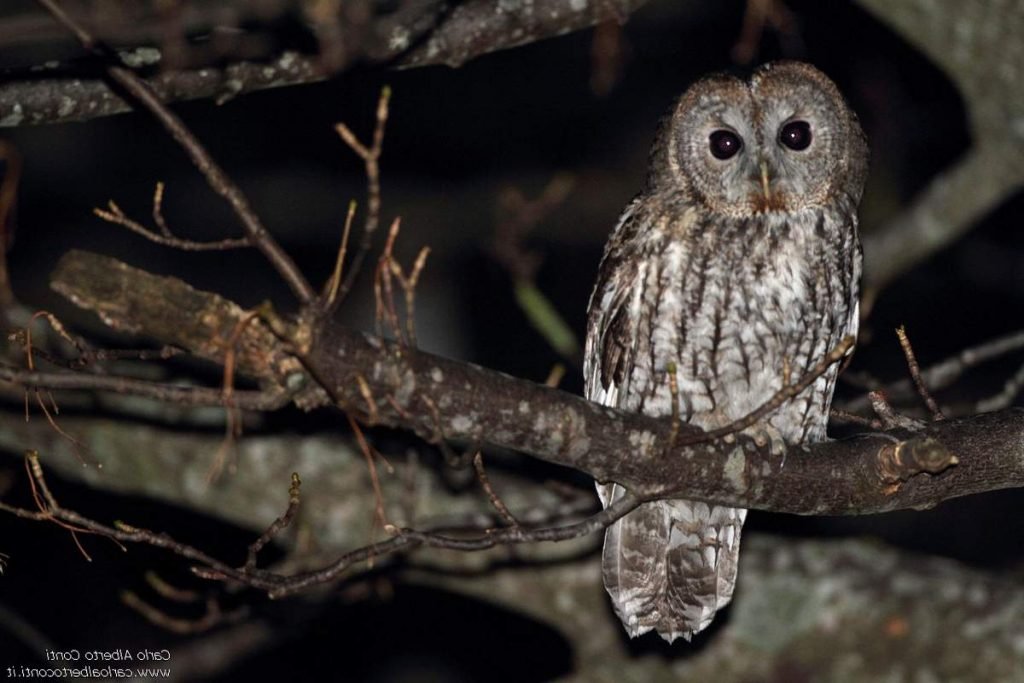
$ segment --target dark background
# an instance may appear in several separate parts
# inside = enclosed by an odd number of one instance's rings
[[[342,120],[366,138],[381,85],[394,88],[382,167],[385,226],[395,215],[403,217],[398,259],[407,264],[424,243],[433,249],[418,296],[418,338],[422,348],[541,382],[560,359],[529,324],[514,302],[511,278],[491,254],[500,191],[513,186],[534,197],[559,170],[574,174],[574,191],[537,227],[528,244],[544,257],[536,282],[582,340],[585,309],[605,237],[644,178],[647,153],[659,118],[692,80],[710,71],[736,67],[729,54],[739,34],[744,2],[680,3],[654,1],[633,15],[622,31],[626,48],[620,81],[603,97],[591,89],[593,30],[475,59],[460,69],[437,67],[398,70],[361,66],[323,83],[247,95],[219,106],[205,100],[174,107],[248,194],[263,220],[315,282],[329,274],[348,201],[365,194],[361,162],[341,143],[332,126]],[[178,232],[200,240],[241,233],[229,211],[209,190],[173,142],[146,115],[126,114],[85,123],[3,130],[25,157],[15,246],[8,257],[18,298],[109,340],[99,323],[47,290],[47,276],[66,249],[83,248],[109,254],[154,272],[174,274],[250,307],[268,298],[287,311],[288,294],[257,252],[185,253],[159,247],[91,216],[91,208],[114,198],[129,215],[147,216],[154,182],[166,182],[165,214]],[[275,604],[245,595],[255,609],[295,628],[293,640],[240,664],[219,680],[337,674],[344,649],[346,680],[544,680],[565,672],[572,661],[564,639],[546,626],[467,598],[399,584],[392,594],[330,609],[298,599]],[[970,143],[960,97],[945,75],[896,35],[850,2],[788,1],[799,23],[793,36],[765,32],[757,62],[783,56],[811,61],[832,77],[857,111],[871,142],[872,169],[862,210],[863,230],[868,233],[910,200],[934,174],[958,158]],[[902,377],[905,366],[892,329],[905,324],[923,366],[1018,327],[1024,306],[1024,238],[1017,219],[1024,205],[1019,193],[963,239],[887,287],[875,304],[849,372],[868,372],[884,380]],[[64,530],[0,516],[0,549],[16,558],[0,582],[0,602],[19,612],[57,648],[172,647],[184,638],[158,631],[119,603],[118,591],[141,585],[143,571],[169,562],[165,554],[134,546],[128,554],[96,539],[88,544],[94,562],[85,562]],[[1020,568],[1023,528],[1020,493],[1004,492],[946,503],[933,512],[836,519],[752,513],[747,528],[800,535],[872,535],[898,545],[996,569]],[[151,523],[194,542],[243,549],[251,535],[182,510],[61,483],[62,501],[69,507]],[[997,390],[1014,364],[987,365],[943,399],[983,395]],[[339,313],[350,325],[371,329],[373,304],[368,274]],[[0,632],[0,661],[33,662],[34,651],[13,635]],[[270,418],[272,428],[320,429],[316,419],[289,414]],[[579,368],[570,367],[561,387],[580,392]],[[493,658],[500,644],[509,654],[496,671]],[[840,398],[861,392],[840,383]],[[658,649],[662,644],[651,637],[639,646]],[[8,480],[21,465],[8,458]],[[169,575],[189,581],[182,566]]]

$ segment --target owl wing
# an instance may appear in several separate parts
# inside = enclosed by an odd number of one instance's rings
[[[631,205],[622,216],[599,267],[598,278],[588,308],[588,325],[584,355],[585,396],[589,400],[612,407],[620,407],[620,400],[628,395],[630,370],[633,365],[640,336],[637,332],[642,302],[642,284],[645,265],[636,259],[628,259],[613,237],[622,233],[633,214]],[[619,486],[611,484],[597,484],[597,490],[603,505],[607,507],[616,495],[614,491]]]
[[[597,282],[590,302],[584,360],[585,395],[588,399],[604,405],[619,407],[620,401],[629,396],[629,380],[637,350],[644,263],[637,259],[628,259],[617,249],[614,238],[601,263]],[[651,612],[650,606],[634,604],[650,602],[652,597],[664,594],[667,575],[658,569],[664,558],[664,540],[670,533],[671,521],[658,506],[645,506],[624,517],[606,529],[602,563],[606,586],[614,587],[611,592],[613,604],[620,615]],[[596,488],[603,506],[607,507],[625,493],[621,485],[596,483]],[[637,635],[647,629],[640,625],[626,623],[630,635]],[[631,561],[625,562],[627,550]]]

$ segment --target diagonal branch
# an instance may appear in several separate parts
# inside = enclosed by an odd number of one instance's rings
[[[241,190],[214,160],[176,114],[171,111],[152,88],[131,70],[120,65],[120,60],[111,50],[100,43],[53,0],[36,0],[58,21],[74,34],[85,49],[106,60],[117,59],[104,69],[106,76],[131,96],[133,102],[149,112],[179,144],[206,179],[210,187],[227,201],[240,221],[251,244],[260,250],[289,286],[302,305],[312,305],[316,300],[316,293],[289,256],[285,253],[266,229]]]
[[[341,11],[324,20],[308,17],[318,54],[289,51],[274,53],[266,47],[280,44],[280,27],[294,14],[318,4],[327,8],[335,3],[314,3],[284,0],[256,2],[211,3],[204,0],[184,0],[181,13],[186,18],[181,35],[167,36],[166,25],[147,3],[130,2],[130,13],[112,3],[95,3],[92,16],[101,18],[92,29],[97,39],[121,46],[131,46],[122,53],[132,62],[161,71],[145,80],[165,102],[211,97],[221,101],[256,90],[320,81],[363,60],[402,68],[442,63],[454,67],[481,55],[568,33],[609,21],[622,22],[648,0],[546,0],[541,3],[489,0],[378,2],[371,0],[344,0]],[[70,65],[37,65],[23,74],[7,74],[0,86],[0,127],[86,120],[129,110],[127,103],[103,81]],[[5,16],[0,24],[0,53],[10,41],[43,43],[57,36],[43,16],[37,13],[19,18]],[[229,35],[244,49],[211,50],[210,41],[189,42],[195,35]],[[258,5],[260,9],[246,8],[225,9],[225,4]]]
[[[997,489],[1024,486],[1024,410],[1014,409],[972,418],[931,423],[918,432],[900,430],[786,449],[783,468],[770,443],[760,445],[744,434],[731,434],[697,444],[688,443],[697,428],[599,406],[577,396],[458,361],[443,358],[327,322],[313,330],[302,364],[342,409],[364,422],[413,430],[428,441],[443,439],[515,449],[541,459],[585,472],[601,482],[616,481],[643,499],[655,497],[684,497],[726,505],[804,514],[864,514],[933,506],[946,499]],[[96,255],[72,251],[60,261],[53,285],[80,306],[101,310],[106,324],[157,338],[194,322],[192,310],[165,298],[157,308],[135,305],[138,291],[163,291],[168,298],[185,286]],[[187,288],[187,299],[192,302],[215,296]],[[189,339],[173,342],[189,349]],[[271,347],[268,356],[282,352]],[[270,335],[268,343],[282,343]]]

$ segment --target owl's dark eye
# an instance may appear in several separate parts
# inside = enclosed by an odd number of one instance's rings
[[[738,135],[731,131],[727,130],[716,130],[710,134],[709,140],[711,153],[716,158],[722,160],[728,159],[736,155],[743,146],[742,140]]]
[[[797,151],[806,149],[811,143],[812,137],[810,124],[805,121],[791,121],[782,127],[779,134],[779,141],[788,148]]]

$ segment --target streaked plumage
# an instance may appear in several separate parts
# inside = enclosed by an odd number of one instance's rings
[[[867,148],[855,117],[829,79],[806,64],[783,62],[762,66],[747,80],[715,75],[698,82],[684,94],[656,140],[646,189],[624,211],[607,244],[589,309],[584,373],[589,400],[660,417],[672,414],[668,366],[675,363],[681,419],[704,428],[722,427],[758,408],[782,386],[785,366],[797,377],[857,329],[860,261],[856,214],[866,172]],[[682,500],[647,503],[607,529],[603,557],[604,581],[614,606],[631,637],[653,629],[669,641],[701,631],[731,598],[736,578],[740,533],[747,511]],[[837,370],[833,368],[766,420],[789,443],[823,440]],[[617,485],[597,486],[604,506],[621,493]]]

